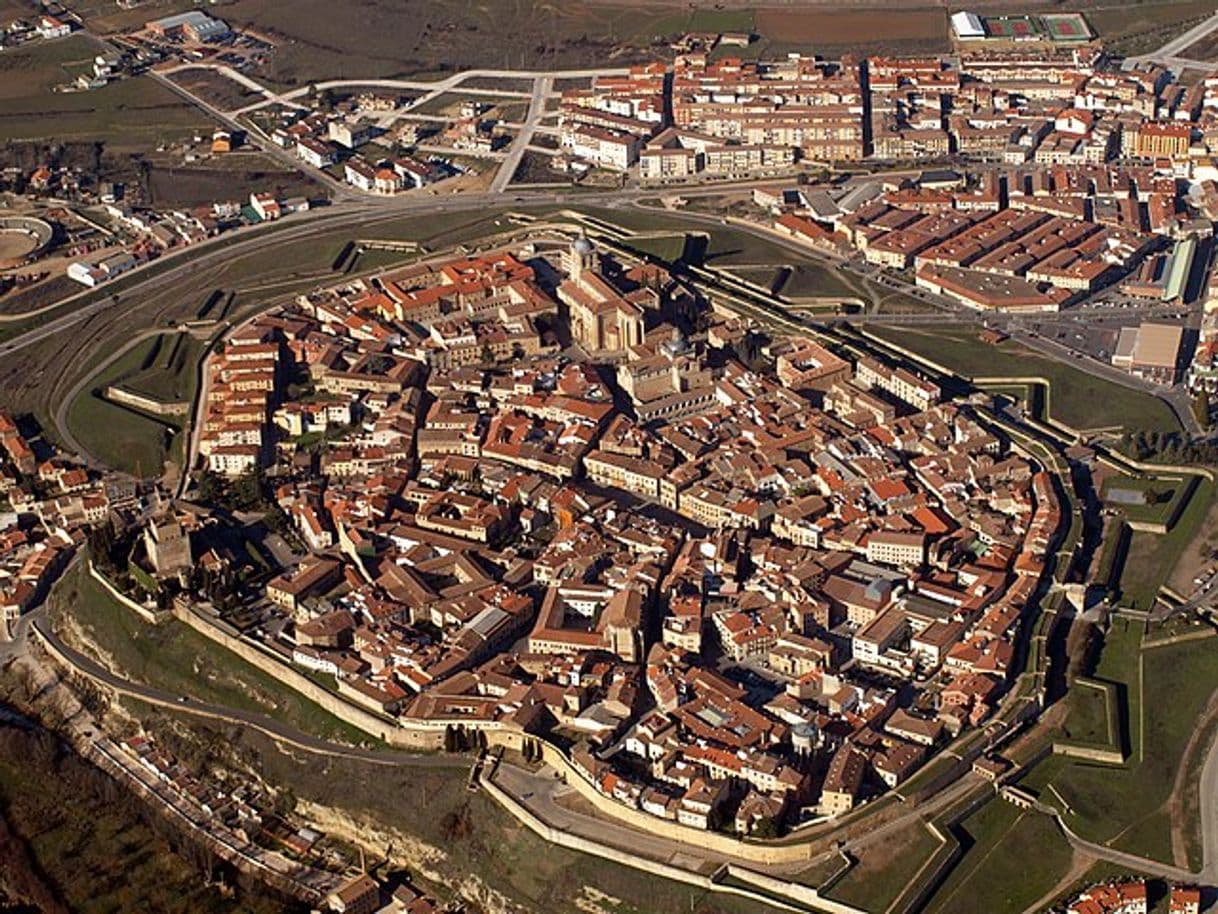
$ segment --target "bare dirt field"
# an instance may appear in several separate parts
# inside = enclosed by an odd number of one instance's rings
[[[1187,47],[1181,56],[1195,60],[1212,61],[1218,59],[1218,35],[1211,33],[1197,42]]]
[[[23,257],[31,252],[37,245],[37,241],[28,235],[18,232],[0,232],[0,263],[15,258]]]
[[[756,13],[756,29],[763,39],[790,44],[803,43],[828,46],[877,41],[932,40],[947,40],[947,20],[943,9],[839,9],[810,10],[804,9],[763,9]]]
[[[282,197],[305,196],[313,198],[327,196],[324,187],[302,173],[284,171],[262,156],[234,156],[218,160],[218,167],[188,167],[154,166],[149,177],[149,192],[153,206],[192,206],[224,199],[244,200],[253,192],[272,192]]]
[[[262,96],[226,76],[211,69],[198,67],[175,72],[169,78],[173,82],[222,111],[231,111],[249,104]]]
[[[235,24],[255,27],[278,44],[264,74],[276,83],[298,85],[324,78],[375,78],[401,76],[433,76],[476,67],[561,69],[593,64],[614,65],[651,56],[639,51],[637,36],[657,15],[617,8],[591,8],[585,2],[562,3],[543,0],[356,0],[345,5],[341,28],[336,28],[334,3],[329,0],[238,0],[223,7],[223,17]]]
[[[1106,2],[1081,6],[1093,28],[1106,45],[1118,52],[1131,55],[1148,53],[1218,10],[1218,0],[1152,0],[1144,3],[1118,3]]]

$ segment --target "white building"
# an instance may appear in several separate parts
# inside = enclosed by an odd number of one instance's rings
[[[986,36],[984,25],[978,15],[964,10],[951,15],[951,24],[953,32],[958,40],[965,41],[984,40]]]

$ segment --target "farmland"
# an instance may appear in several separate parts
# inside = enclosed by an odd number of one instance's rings
[[[0,54],[0,140],[77,140],[105,142],[111,149],[142,150],[187,134],[208,124],[205,117],[169,90],[146,76],[123,80],[93,91],[55,91],[89,66],[100,45],[90,37],[80,34],[59,41],[39,42]]]
[[[1218,9],[1218,0],[1151,0],[1143,3],[1097,3],[1094,8],[1086,8],[1087,18],[1100,37],[1109,46],[1120,53],[1131,54],[1145,53],[1157,47]]]
[[[758,10],[755,30],[761,35],[756,52],[761,56],[770,56],[810,47],[849,50],[856,53],[930,53],[948,51],[948,30],[946,14],[942,8],[886,9],[806,9],[775,8]]]

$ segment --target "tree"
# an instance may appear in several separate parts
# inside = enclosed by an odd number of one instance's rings
[[[1203,389],[1197,392],[1193,399],[1192,406],[1195,417],[1199,424],[1203,427],[1208,427],[1210,422],[1210,406],[1208,393]]]
[[[233,487],[233,496],[236,506],[241,510],[252,510],[265,507],[266,503],[264,494],[265,474],[261,466],[255,466],[237,478]]]
[[[759,819],[752,831],[752,835],[758,838],[767,839],[771,839],[779,837],[781,833],[781,829],[776,821],[773,817],[767,816]]]
[[[196,482],[199,500],[208,504],[214,503],[222,497],[224,488],[223,480],[215,473],[210,470],[203,470],[197,477]]]
[[[293,790],[289,785],[278,792],[275,799],[275,812],[282,817],[294,812],[297,806],[297,798]]]

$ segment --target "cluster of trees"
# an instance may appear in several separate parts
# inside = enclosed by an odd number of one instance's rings
[[[255,467],[228,483],[224,478],[209,470],[205,470],[196,477],[197,494],[200,501],[206,504],[214,504],[235,512],[267,511],[274,504],[266,498],[266,479],[264,470],[260,467]]]
[[[1156,461],[1173,464],[1218,464],[1218,443],[1207,441],[1190,441],[1178,432],[1168,432],[1140,430],[1134,433],[1126,432],[1122,438],[1122,449],[1131,455],[1134,459],[1142,461]]]
[[[240,581],[228,564],[216,569],[195,565],[187,572],[186,585],[190,592],[203,594],[214,606],[222,612],[236,608],[240,603]]]
[[[543,760],[543,751],[539,742],[531,739],[526,739],[522,747],[522,755],[526,762],[539,762]]]
[[[257,467],[238,477],[230,483],[211,471],[205,470],[196,477],[197,500],[205,504],[219,506],[231,512],[250,513],[261,513],[268,528],[298,546],[298,537],[289,517],[273,498],[268,498],[269,485],[263,468]]]
[[[90,529],[88,536],[88,544],[91,558],[99,570],[111,577],[125,576],[128,572],[131,552],[134,544],[134,533],[119,530],[111,519],[104,524],[98,525]]]
[[[448,725],[445,730],[444,748],[446,752],[454,753],[485,749],[487,745],[485,733],[480,730],[468,730],[462,725]]]
[[[211,848],[151,808],[119,782],[80,757],[49,732],[0,726],[0,766],[9,765],[18,773],[14,782],[0,782],[0,911],[5,911],[5,893],[27,907],[15,908],[57,914],[71,910],[63,896],[85,896],[95,885],[108,903],[124,910],[155,910],[173,914],[199,911],[295,914],[309,909],[284,897],[223,861]],[[28,845],[20,838],[21,833],[42,832],[60,828],[71,829],[72,841],[65,854]],[[198,891],[200,883],[225,885],[230,891],[226,897]],[[131,866],[121,873],[112,868],[117,866]]]

